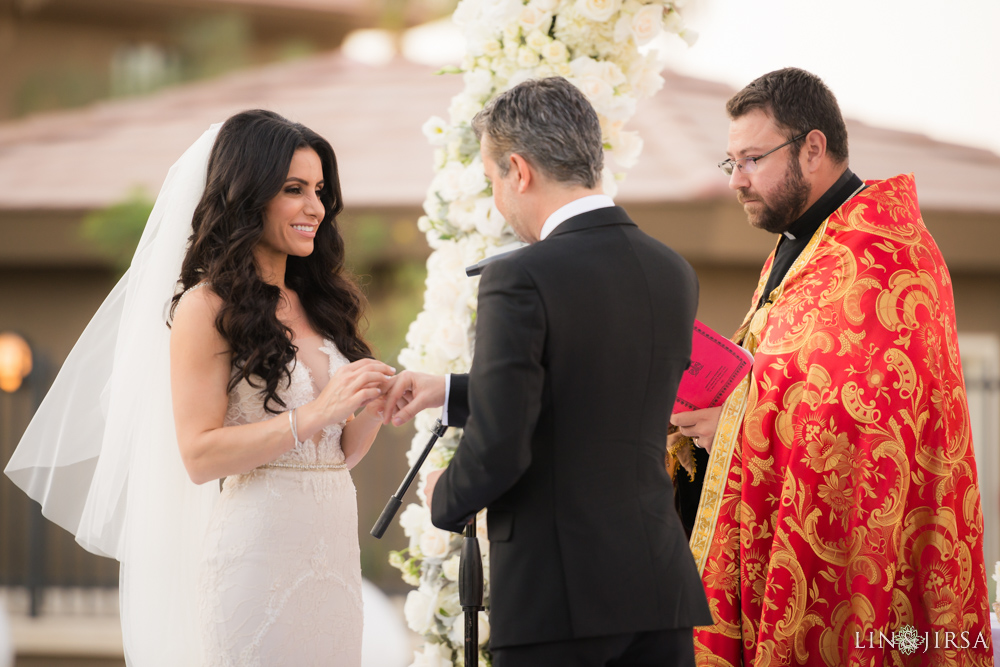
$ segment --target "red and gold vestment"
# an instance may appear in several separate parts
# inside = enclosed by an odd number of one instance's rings
[[[874,182],[839,208],[817,231],[762,310],[751,309],[737,337],[756,355],[752,373],[724,406],[708,468],[691,544],[717,624],[695,631],[698,665],[983,665],[992,665],[981,508],[964,381],[960,364],[951,280],[943,258],[921,219],[912,174]],[[928,642],[901,650],[882,640],[913,633]],[[758,303],[773,260],[773,252],[762,272],[753,305]]]

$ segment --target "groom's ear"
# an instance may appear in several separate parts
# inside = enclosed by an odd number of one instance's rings
[[[517,185],[516,189],[519,194],[523,194],[528,188],[535,177],[534,169],[531,164],[520,155],[516,153],[511,153],[509,158],[511,162],[510,167],[516,178]]]

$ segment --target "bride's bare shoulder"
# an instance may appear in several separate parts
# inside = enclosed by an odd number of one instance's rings
[[[208,283],[200,283],[184,292],[175,309],[171,323],[172,338],[192,336],[200,338],[207,335],[214,337],[220,336],[214,323],[223,304],[222,300]]]

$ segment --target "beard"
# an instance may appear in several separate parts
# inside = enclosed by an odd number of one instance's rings
[[[791,225],[804,211],[810,192],[809,184],[804,179],[798,160],[793,158],[789,160],[787,174],[784,180],[765,201],[760,194],[748,188],[739,188],[737,196],[738,200],[742,205],[748,200],[753,200],[757,210],[745,209],[750,224],[755,227],[773,233],[781,233],[788,229]]]

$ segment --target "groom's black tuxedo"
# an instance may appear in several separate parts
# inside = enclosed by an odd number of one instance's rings
[[[698,574],[674,505],[671,482],[664,468],[666,430],[678,383],[690,357],[693,324],[697,303],[697,279],[688,263],[669,248],[641,232],[620,207],[598,209],[566,220],[545,240],[486,266],[480,286],[474,362],[469,376],[453,376],[448,408],[450,424],[466,427],[460,446],[435,490],[431,509],[436,526],[457,532],[475,511],[488,506],[491,598],[491,645],[501,647],[708,624],[712,621]]]

